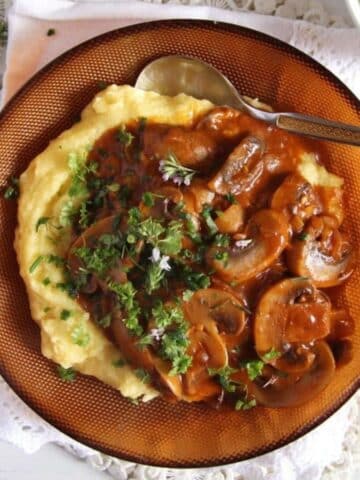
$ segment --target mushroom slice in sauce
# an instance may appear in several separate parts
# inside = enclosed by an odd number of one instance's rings
[[[315,341],[327,337],[331,330],[330,314],[331,304],[327,296],[315,288],[309,280],[302,278],[294,278],[280,281],[268,290],[261,298],[257,306],[254,324],[254,331],[255,347],[258,355],[268,363],[283,371],[290,372],[297,372],[307,370],[316,358],[312,346]],[[277,352],[277,356],[266,359],[267,353],[273,351]]]
[[[305,230],[303,239],[295,239],[287,253],[287,263],[290,270],[293,274],[310,278],[315,285],[322,288],[325,288],[338,285],[345,281],[352,273],[354,269],[355,260],[354,255],[349,243],[340,231],[333,227],[331,217],[313,217],[309,225]],[[335,219],[335,227],[337,223]]]
[[[324,390],[332,380],[335,372],[335,361],[331,349],[325,341],[318,341],[313,345],[314,360],[310,368],[303,374],[284,374],[270,366],[265,367],[262,377],[258,378],[255,382],[247,382],[248,389],[248,393],[254,397],[258,404],[268,407],[294,407],[306,403]]]
[[[282,211],[289,219],[292,229],[295,233],[299,233],[303,228],[306,221],[312,216],[321,213],[321,204],[318,196],[310,184],[301,176],[297,174],[292,174],[287,177],[273,195],[271,203],[271,208]]]
[[[261,175],[263,171],[264,167],[263,163],[259,161],[264,150],[264,146],[262,141],[256,137],[248,136],[234,149],[216,175],[212,178],[208,184],[210,189],[219,194],[228,194],[226,193],[238,194],[244,190],[249,190]]]
[[[246,228],[245,234],[245,238],[236,242],[230,247],[211,247],[207,254],[207,261],[210,267],[214,269],[223,280],[243,282],[251,279],[271,265],[280,255],[287,245],[289,225],[283,214],[274,210],[270,210],[264,209],[259,211],[251,217]]]

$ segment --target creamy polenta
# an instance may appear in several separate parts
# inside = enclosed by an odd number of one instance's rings
[[[64,255],[70,246],[69,227],[65,225],[60,231],[56,228],[59,223],[59,217],[67,202],[72,202],[74,207],[80,203],[81,197],[69,201],[68,192],[71,180],[71,171],[69,167],[69,154],[81,151],[87,152],[93,143],[107,130],[141,117],[145,117],[155,122],[183,125],[190,125],[198,115],[208,110],[213,106],[207,101],[200,101],[184,95],[179,95],[173,98],[161,96],[155,93],[138,90],[128,86],[118,86],[112,85],[95,96],[92,102],[83,110],[80,121],[51,142],[47,148],[32,161],[28,168],[20,177],[20,194],[15,244],[21,275],[26,285],[32,316],[40,327],[42,353],[48,358],[66,368],[72,367],[83,374],[91,375],[119,390],[122,395],[132,398],[143,396],[145,401],[157,395],[155,390],[137,378],[128,366],[120,366],[121,351],[107,339],[101,328],[91,321],[88,313],[83,310],[75,300],[71,298],[57,286],[64,281],[63,271],[52,262],[42,261],[31,274],[30,268],[36,260],[45,255]],[[49,224],[36,227],[40,218],[50,218]],[[62,311],[68,311],[72,314],[65,320],[60,319]]]

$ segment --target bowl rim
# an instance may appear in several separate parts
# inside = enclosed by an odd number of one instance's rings
[[[91,38],[69,49],[45,65],[26,81],[18,91],[14,94],[0,111],[0,124],[6,120],[7,113],[16,107],[16,102],[23,95],[46,73],[67,57],[93,43],[100,42],[119,34],[130,35],[135,31],[147,31],[165,24],[177,27],[193,25],[206,27],[213,31],[225,29],[234,33],[239,33],[268,44],[281,51],[287,51],[291,49],[296,58],[304,64],[310,66],[319,74],[326,77],[329,82],[337,87],[340,93],[348,100],[350,105],[358,111],[360,110],[360,101],[350,89],[333,73],[310,56],[297,48],[277,38],[259,31],[231,23],[200,19],[170,19],[142,22],[114,29]],[[246,455],[231,462],[213,462],[188,464],[183,466],[169,464],[165,466],[156,462],[140,463],[136,457],[124,454],[120,457],[117,452],[109,448],[99,448],[94,440],[89,440],[79,433],[75,435],[58,426],[58,422],[50,419],[48,415],[42,413],[40,407],[34,406],[32,401],[27,400],[25,394],[19,393],[18,388],[7,373],[6,368],[0,365],[0,374],[11,389],[22,401],[46,423],[71,439],[100,453],[108,455],[120,460],[134,462],[139,465],[168,469],[187,470],[201,470],[205,468],[212,468],[235,465],[243,461],[257,458],[265,454],[273,452],[296,441],[317,428],[325,421],[334,415],[360,388],[360,375],[347,389],[343,396],[325,412],[317,417],[307,425],[298,430],[287,435],[277,442],[274,447],[269,449],[265,447],[258,451],[256,455]]]

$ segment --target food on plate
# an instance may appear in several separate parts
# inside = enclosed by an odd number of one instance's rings
[[[57,364],[62,380],[73,380],[76,371],[93,376],[120,391],[125,397],[148,400],[160,394],[170,401],[206,401],[214,405],[229,404],[242,411],[259,404],[269,407],[295,406],[310,400],[330,384],[336,369],[351,359],[351,336],[354,326],[345,309],[333,301],[327,288],[341,285],[354,270],[354,253],[344,228],[343,179],[327,171],[315,143],[276,129],[231,108],[218,106],[183,95],[168,97],[114,84],[98,94],[82,113],[81,120],[50,143],[21,176],[18,219],[15,244],[22,277],[26,284],[33,319],[40,325],[42,353]]]

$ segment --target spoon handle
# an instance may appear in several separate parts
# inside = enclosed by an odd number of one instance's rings
[[[300,114],[288,113],[282,113],[277,115],[276,121],[276,125],[280,128],[287,131],[326,140],[331,140],[337,142],[360,146],[360,127],[340,123]]]

